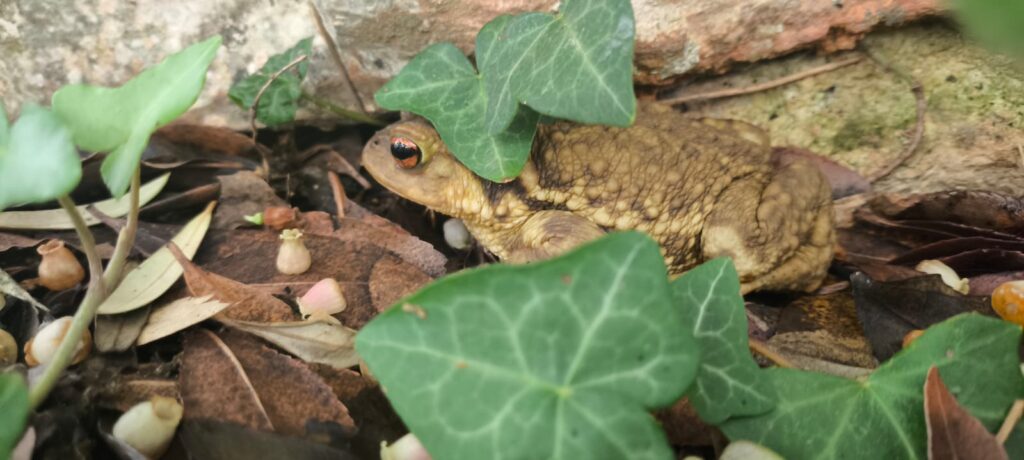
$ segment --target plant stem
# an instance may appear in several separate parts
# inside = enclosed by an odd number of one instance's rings
[[[787,359],[780,354],[776,352],[765,342],[752,338],[748,338],[750,349],[756,352],[775,364],[777,366],[783,368],[794,368],[796,367]]]
[[[72,220],[88,262],[90,277],[89,286],[83,300],[73,318],[72,323],[66,333],[53,358],[29,393],[30,406],[34,409],[41,404],[55,385],[61,374],[71,361],[75,349],[92,321],[101,302],[107,296],[103,278],[101,261],[97,252],[94,238],[71,198],[65,194],[57,200]]]
[[[387,124],[382,121],[369,115],[349,110],[318,97],[303,91],[301,95],[303,99],[307,100],[322,109],[344,118],[377,126],[382,127]]]
[[[103,276],[104,285],[112,292],[120,282],[127,259],[134,244],[139,221],[139,217],[141,177],[141,168],[137,167],[132,177],[129,193],[129,202],[130,206],[125,225],[120,231],[113,254]]]

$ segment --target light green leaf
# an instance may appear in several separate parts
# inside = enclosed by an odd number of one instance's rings
[[[74,225],[66,212],[60,208],[47,210],[0,212],[0,228],[43,230],[56,230],[73,229]],[[124,196],[120,198],[104,200],[90,204],[77,206],[78,211],[88,226],[100,224],[100,220],[86,210],[90,206],[109,217],[118,218],[126,215],[130,209],[129,197]],[[170,173],[166,173],[142,185],[140,189],[140,206],[149,202],[157,196],[169,180]]]
[[[510,458],[619,459],[674,458],[662,432],[647,410],[674,403],[693,379],[699,354],[690,331],[680,327],[684,319],[672,300],[665,266],[655,241],[639,233],[614,233],[555,259],[528,265],[494,265],[449,276],[434,282],[370,322],[357,336],[356,348],[385,389],[395,409],[435,458]]]
[[[283,73],[268,86],[261,97],[256,112],[256,119],[270,127],[293,121],[298,107],[298,102],[302,94],[300,83],[306,76],[308,65],[308,59],[294,66],[294,70]],[[292,61],[302,55],[310,56],[312,52],[312,36],[300,41],[289,50],[271,57],[257,73],[250,75],[232,86],[228,94],[229,98],[240,107],[247,110],[251,107],[259,91],[274,74],[282,69]]]
[[[628,0],[564,0],[557,14],[535,13],[500,17],[485,26],[477,37],[477,53],[480,72],[483,76],[488,101],[485,122],[489,133],[500,133],[508,127],[520,101],[542,114],[583,123],[629,126],[635,118],[636,102],[633,89],[632,66],[635,28],[632,8]]]
[[[29,412],[28,389],[23,379],[20,375],[13,373],[2,373],[0,377],[0,459],[7,459],[22,435],[27,422]]]
[[[487,103],[480,77],[459,49],[449,43],[441,43],[429,47],[420,53],[393,79],[375,94],[378,105],[391,110],[407,110],[421,115],[431,121],[449,150],[464,164],[477,174],[492,181],[501,182],[510,180],[520,173],[530,153],[538,115],[527,107],[520,108],[507,131],[497,134],[488,134],[484,124],[484,119]]]
[[[997,429],[1013,401],[1024,396],[1024,383],[1019,366],[1018,350],[1022,328],[1007,322],[974,314],[963,314],[936,325],[862,381],[791,369],[767,369],[758,376],[775,387],[778,397],[775,410],[759,416],[730,419],[720,426],[731,439],[745,439],[760,443],[787,458],[837,459],[849,457],[919,459],[927,458],[926,446],[927,438],[923,407],[923,386],[929,366],[937,366],[945,382],[960,404],[991,430]]]
[[[694,335],[702,352],[696,380],[686,394],[704,422],[716,425],[730,417],[761,414],[773,408],[771,388],[760,383],[758,378],[760,369],[751,356],[748,347],[748,325],[737,273],[731,260],[727,258],[719,258],[707,262],[689,271],[671,283],[675,300],[681,307],[688,322],[693,321]]]
[[[1024,2],[1018,1],[994,0],[953,0],[953,4],[955,16],[964,26],[968,35],[979,40],[986,45],[996,50],[1013,54],[1019,57],[1024,57],[1024,26]]]
[[[100,168],[103,178],[114,197],[120,197],[125,193],[151,132],[179,117],[195,102],[204,85],[207,70],[221,43],[221,38],[216,36],[169,56],[165,60],[141,73],[120,87],[110,88],[81,84],[65,86],[52,95],[53,108],[72,131],[76,144],[87,151],[110,152]]]
[[[0,108],[0,154],[0,210],[16,205],[47,202],[69,193],[78,185],[82,175],[80,159],[71,140],[71,134],[56,115],[49,110],[27,103],[22,110],[20,118],[9,129],[2,105]]]
[[[168,290],[183,275],[183,269],[167,248],[163,247],[154,253],[133,270],[127,273],[121,283],[103,302],[98,308],[98,314],[115,314],[127,312],[149,304]],[[185,255],[191,259],[197,251],[210,225],[216,202],[211,202],[204,211],[187,223],[172,239]]]

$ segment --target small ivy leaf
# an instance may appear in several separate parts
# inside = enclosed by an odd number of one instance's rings
[[[9,458],[10,454],[18,442],[26,425],[29,412],[28,388],[21,376],[12,372],[0,374],[0,458]]]
[[[488,134],[483,122],[487,103],[481,80],[469,61],[458,48],[448,42],[430,46],[419,54],[403,68],[401,72],[374,95],[379,106],[392,110],[407,110],[423,116],[431,122],[450,151],[466,166],[480,176],[496,182],[509,181],[520,173],[529,155],[536,130],[538,114],[524,106],[514,116],[507,130],[498,134]]]
[[[215,36],[169,56],[162,62],[144,71],[120,87],[110,88],[81,84],[65,86],[52,95],[52,103],[54,110],[71,130],[76,144],[85,150],[110,153],[101,166],[102,177],[114,197],[121,197],[128,188],[131,177],[138,165],[142,152],[152,132],[177,118],[191,107],[198,97],[204,85],[207,71],[221,43],[221,36]]]
[[[632,8],[628,0],[589,1],[585,0],[565,0],[558,14],[534,13],[500,17],[483,27],[477,39],[477,57],[487,94],[486,126],[489,133],[503,132],[510,123],[520,101],[541,114],[583,123],[628,126],[634,122],[636,105],[632,79],[635,26]]]
[[[675,300],[682,308],[684,317],[693,321],[694,335],[702,352],[697,377],[686,395],[700,416],[706,423],[717,424],[731,417],[763,414],[773,408],[771,388],[758,380],[759,367],[750,354],[748,347],[748,325],[738,275],[731,260],[727,258],[719,258],[707,262],[685,273],[671,283]]]
[[[996,429],[1014,400],[1024,396],[1024,384],[1017,352],[1021,337],[1021,327],[1000,320],[975,314],[962,314],[931,327],[925,333],[862,381],[791,369],[766,369],[758,375],[777,391],[776,409],[763,415],[726,420],[720,427],[730,439],[745,439],[760,443],[787,458],[808,458],[825,459],[848,458],[854,451],[858,457],[923,459],[927,457],[927,439],[922,390],[928,369],[935,365],[951,387],[959,390],[957,397],[961,405],[990,430]]]
[[[72,140],[71,133],[52,111],[27,103],[22,110],[20,117],[10,128],[0,106],[0,146],[0,210],[15,205],[46,202],[70,193],[80,181],[82,172],[80,160]]]
[[[290,70],[279,75],[265,90],[256,109],[256,119],[268,126],[275,126],[294,121],[298,106],[298,102],[302,95],[301,84],[308,71],[308,58],[293,67],[294,71]],[[260,90],[272,76],[300,56],[310,56],[312,52],[312,36],[301,40],[285,52],[271,56],[258,72],[247,77],[235,84],[229,91],[228,96],[235,104],[244,109],[250,108]]]
[[[682,325],[682,312],[673,304],[664,263],[656,243],[641,233],[615,233],[554,259],[527,265],[495,265],[442,278],[404,300],[369,323],[356,337],[356,349],[386,390],[393,407],[435,458],[647,458],[672,459],[673,453],[648,409],[673,403],[695,377],[698,354],[692,335]]]

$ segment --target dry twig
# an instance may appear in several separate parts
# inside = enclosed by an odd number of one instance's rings
[[[910,83],[912,92],[916,102],[916,120],[914,130],[910,142],[898,158],[876,172],[866,177],[869,182],[873,183],[887,176],[906,161],[915,153],[923,138],[925,127],[925,121],[927,106],[923,85],[912,76],[887,64],[871,53],[867,52],[868,57],[874,62],[885,70]]]
[[[696,94],[688,94],[659,101],[670,105],[675,105],[690,102],[731,97],[764,91],[782,86],[813,76],[828,72],[860,62],[864,58],[857,56],[852,58],[823,65],[763,83],[739,88],[733,88]]]
[[[349,90],[354,98],[358,106],[358,110],[365,115],[369,115],[366,111],[363,101],[351,79],[342,59],[339,46],[327,29],[320,10],[315,1],[310,0],[309,3],[314,21],[317,27],[319,33],[326,44],[335,63],[340,70],[345,80]]]
[[[779,367],[784,368],[795,368],[794,364],[773,349],[765,342],[753,338],[749,338],[749,348],[753,351],[761,355]]]
[[[1021,418],[1024,413],[1024,400],[1020,399],[1015,401],[996,435],[996,439],[1000,444],[1004,444]]]
[[[327,176],[332,189],[332,193],[336,208],[336,214],[339,220],[345,217],[344,207],[346,198],[343,186],[337,174],[333,171],[327,171]]]

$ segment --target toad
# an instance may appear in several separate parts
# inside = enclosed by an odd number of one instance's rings
[[[526,262],[552,257],[609,231],[633,229],[645,232],[658,241],[671,275],[679,274],[709,258],[731,256],[741,279],[743,293],[755,290],[786,291],[811,291],[819,287],[832,258],[835,235],[829,184],[814,165],[800,159],[781,161],[772,151],[762,130],[738,121],[693,118],[658,103],[640,103],[634,125],[626,128],[559,122],[538,127],[530,158],[518,179],[498,184],[478,177],[454,158],[427,120],[416,118],[400,121],[380,131],[368,142],[363,153],[363,165],[381,184],[401,196],[436,211],[463,220],[471,233],[483,246],[505,261]]]

